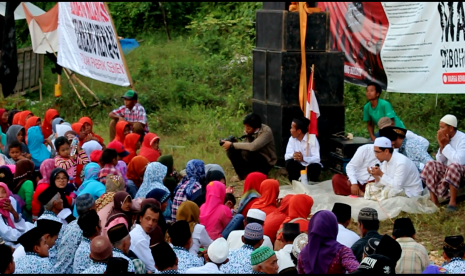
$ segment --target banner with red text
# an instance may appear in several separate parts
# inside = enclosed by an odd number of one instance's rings
[[[415,93],[455,93],[465,93],[465,15],[463,2],[318,2],[318,6],[324,11],[330,11],[331,50],[345,52],[345,64],[344,68],[345,80],[351,83],[365,86],[369,82],[376,82],[382,86],[384,90],[392,92]]]
[[[58,64],[80,74],[100,81],[122,86],[130,86],[129,79],[124,64],[110,16],[103,2],[59,2],[59,14],[58,35],[59,39]]]

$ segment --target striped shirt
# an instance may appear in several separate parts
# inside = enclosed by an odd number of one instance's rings
[[[424,246],[416,242],[413,238],[407,237],[402,237],[395,240],[400,244],[402,251],[401,257],[397,263],[396,270],[396,274],[421,274],[426,268],[429,264],[428,252]]]
[[[61,168],[67,171],[71,182],[76,176],[76,167],[79,163],[80,164],[84,165],[90,162],[90,161],[85,151],[81,149],[81,150],[77,152],[77,157],[75,160],[70,158],[64,158],[58,155],[55,158],[55,167],[57,168]]]
[[[143,106],[138,103],[136,103],[132,109],[128,109],[125,105],[120,106],[119,108],[112,111],[115,115],[122,117],[124,117],[127,122],[138,122],[144,124],[144,129],[145,133],[149,132],[147,119],[146,112]],[[131,128],[132,130],[132,125]]]

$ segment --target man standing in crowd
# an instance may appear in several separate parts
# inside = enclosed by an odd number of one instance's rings
[[[382,237],[378,232],[379,227],[379,223],[377,211],[374,209],[368,207],[361,209],[358,215],[358,227],[360,235],[362,238],[353,244],[351,248],[358,262],[361,262],[363,255],[363,249],[370,238],[376,238],[381,239]]]
[[[298,180],[300,176],[301,171],[307,169],[308,179],[313,182],[317,182],[323,166],[320,163],[320,149],[318,140],[315,140],[315,145],[310,145],[308,139],[307,133],[310,120],[304,116],[300,118],[294,118],[292,122],[290,131],[291,135],[288,142],[285,154],[285,162],[289,180],[291,184],[293,180]]]
[[[273,134],[270,127],[262,123],[260,116],[254,113],[250,113],[243,120],[245,136],[245,142],[234,142],[221,140],[223,149],[227,150],[227,155],[231,162],[235,170],[239,180],[244,180],[249,173],[258,171],[266,175],[276,163],[277,159]]]
[[[251,253],[251,262],[253,274],[277,274],[278,269],[277,258],[275,252],[267,247],[260,247],[256,249]]]
[[[457,118],[453,115],[448,114],[441,119],[439,125],[439,129],[437,133],[437,140],[439,145],[439,149],[436,155],[436,161],[429,161],[425,166],[421,174],[421,179],[424,181],[430,192],[430,199],[439,207],[438,196],[446,198],[450,195],[449,203],[446,210],[450,212],[457,211],[456,203],[456,199],[459,187],[464,183],[465,169],[465,134],[457,129]]]
[[[336,202],[333,207],[332,212],[336,215],[338,223],[338,230],[337,241],[342,244],[350,248],[356,242],[361,238],[355,233],[347,228],[351,222],[351,206],[347,204],[341,203]]]
[[[133,133],[137,133],[143,137],[145,134],[149,132],[147,118],[146,113],[144,107],[137,102],[138,96],[136,92],[132,90],[128,90],[122,97],[124,100],[124,105],[116,109],[109,113],[109,117],[112,119],[110,123],[110,142],[114,139],[116,135],[116,124],[120,121],[126,121],[128,122]]]

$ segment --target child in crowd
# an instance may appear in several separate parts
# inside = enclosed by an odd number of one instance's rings
[[[234,207],[236,204],[236,200],[235,196],[231,193],[226,193],[225,196],[225,206],[226,206],[231,209],[231,212],[234,216]]]
[[[127,165],[136,155],[137,157],[137,151],[140,149],[141,145],[141,137],[139,134],[135,133],[129,133],[125,138],[124,145],[124,147],[129,153],[130,154],[122,159]]]
[[[144,136],[142,145],[138,155],[146,157],[150,162],[156,162],[158,159],[162,154],[161,150],[159,147],[159,142],[160,138],[155,134],[153,133],[149,133]]]
[[[126,121],[119,121],[116,125],[116,135],[113,141],[118,141],[122,143],[124,143],[125,137],[131,132],[129,123]]]
[[[14,164],[20,160],[27,159],[25,155],[23,154],[22,149],[21,143],[17,141],[14,141],[10,143],[8,147],[8,153],[10,157],[10,161]]]
[[[57,152],[57,156],[55,158],[55,167],[65,169],[70,177],[70,182],[73,183],[76,176],[76,165],[80,164],[84,165],[90,162],[84,150],[82,150],[78,143],[75,154],[73,156],[69,156],[71,152],[70,143],[67,138],[63,137],[58,137],[55,141],[55,147]]]
[[[98,180],[104,184],[106,184],[106,176],[110,174],[117,175],[121,177],[123,177],[119,170],[115,167],[118,163],[118,155],[116,150],[111,148],[106,148],[102,153],[102,155],[100,159],[100,165],[102,169],[100,171],[98,176]]]

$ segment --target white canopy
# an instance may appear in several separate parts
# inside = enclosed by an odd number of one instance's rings
[[[23,2],[27,7],[34,17],[45,13],[46,12],[30,2]],[[19,20],[26,19],[25,13],[23,8],[21,4],[16,8],[14,15],[15,16],[15,20]],[[0,2],[0,15],[5,16],[6,4],[8,2]]]

